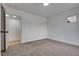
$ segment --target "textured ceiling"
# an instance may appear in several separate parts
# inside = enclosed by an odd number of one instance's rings
[[[61,12],[74,8],[79,7],[79,4],[77,3],[50,3],[49,6],[45,7],[45,5],[44,7],[42,3],[6,3],[7,6],[13,8],[26,12],[32,13],[40,16],[47,17],[48,17]]]

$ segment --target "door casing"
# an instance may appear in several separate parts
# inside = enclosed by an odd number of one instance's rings
[[[1,49],[2,53],[4,51],[6,51],[6,26],[5,22],[6,24],[5,15],[5,11],[2,5],[1,6],[1,32],[0,30],[1,34]]]

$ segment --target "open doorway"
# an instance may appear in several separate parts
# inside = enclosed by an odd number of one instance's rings
[[[7,39],[9,39],[7,44],[9,45],[7,46],[13,46],[17,44],[20,44],[21,42],[21,18],[18,16],[11,14],[6,13],[6,21],[7,19],[6,24],[7,25],[6,28],[8,29],[9,33],[7,36]]]
[[[5,7],[1,5],[1,25],[0,23],[1,27],[0,31],[1,37],[1,52],[5,52],[8,48],[10,46],[17,45],[15,44],[20,44],[21,42],[21,17],[19,16],[14,15],[10,14],[7,14],[4,8]]]

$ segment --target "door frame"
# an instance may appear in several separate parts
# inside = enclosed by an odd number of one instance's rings
[[[1,30],[1,33],[4,33],[4,39],[3,40],[4,41],[4,50],[1,49],[1,52],[3,52],[6,51],[6,18],[5,18],[5,10],[2,4],[1,4],[1,23],[3,23],[4,24],[4,29],[3,30]],[[4,16],[2,15],[2,13],[4,13]],[[4,19],[4,21],[2,21],[2,19]],[[4,17],[4,18],[3,17]],[[2,39],[1,39],[2,40]],[[1,46],[2,46],[2,45]]]

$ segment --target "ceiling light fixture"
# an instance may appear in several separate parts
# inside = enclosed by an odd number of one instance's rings
[[[15,18],[17,16],[12,16]]]
[[[7,15],[6,13],[6,17],[9,17],[8,13]]]
[[[50,4],[46,2],[42,4],[45,6],[48,6]]]

